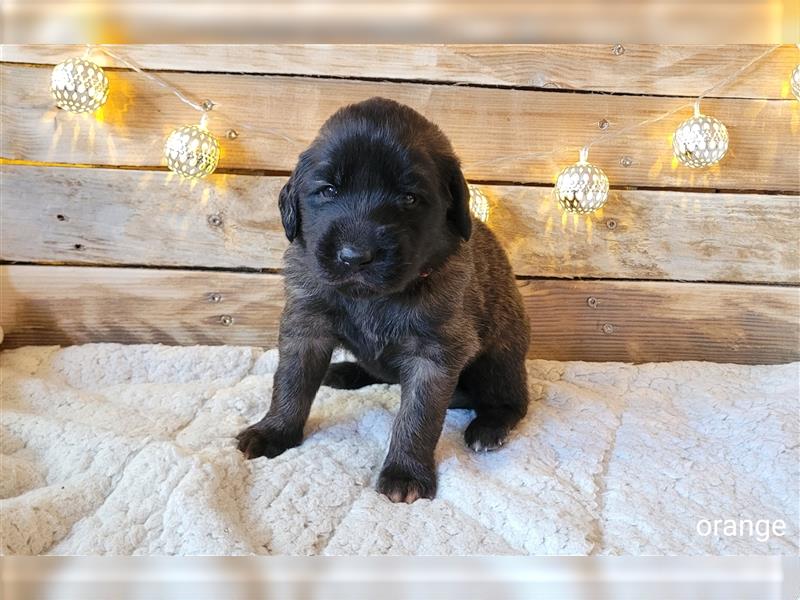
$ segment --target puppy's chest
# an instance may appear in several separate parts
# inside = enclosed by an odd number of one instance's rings
[[[414,317],[409,311],[398,310],[397,307],[381,303],[373,303],[364,301],[340,306],[335,309],[334,319],[334,327],[342,343],[359,358],[363,360],[376,360],[386,353],[397,348],[410,336],[414,336]]]

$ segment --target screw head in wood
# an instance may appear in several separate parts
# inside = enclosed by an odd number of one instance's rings
[[[232,316],[230,315],[224,314],[219,317],[219,323],[224,326],[229,326],[233,324],[234,320]]]
[[[207,216],[207,220],[208,224],[213,227],[218,227],[222,226],[223,222],[222,216],[219,214],[212,214]]]
[[[207,297],[209,302],[214,303],[218,303],[222,301],[222,294],[217,292],[211,292],[213,293],[209,293]]]
[[[616,56],[619,56],[625,53],[625,47],[621,44],[617,44],[613,46],[612,50],[612,54]]]
[[[594,297],[589,297],[587,300],[587,305],[592,308],[597,308],[598,303],[596,298]]]
[[[232,140],[233,140],[239,137],[239,132],[234,129],[228,129],[226,133],[226,135],[227,139]]]
[[[608,129],[609,125],[609,121],[607,119],[603,118],[598,123],[598,125],[599,129],[604,130]]]
[[[609,323],[605,323],[602,327],[602,332],[605,334],[612,334],[614,331],[614,327],[613,325]]]
[[[613,230],[617,228],[617,224],[616,220],[612,219],[609,219],[606,221],[606,225],[609,230]]]
[[[620,162],[621,166],[626,167],[626,168],[632,166],[633,162],[633,159],[629,156],[623,156],[620,160]]]

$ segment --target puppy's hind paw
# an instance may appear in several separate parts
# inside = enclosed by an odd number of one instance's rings
[[[507,424],[499,422],[494,419],[478,416],[470,423],[465,432],[464,436],[467,446],[476,452],[483,452],[495,450],[499,448],[504,444],[509,432],[509,428]]]
[[[240,432],[237,436],[238,448],[248,460],[262,456],[273,458],[281,454],[290,448],[298,446],[302,441],[302,433],[291,435],[268,426],[257,423]]]
[[[387,496],[394,503],[412,503],[419,499],[424,498],[432,499],[436,492],[436,479],[435,472],[425,469],[416,474],[405,468],[387,464],[383,469],[379,477],[377,488],[378,492]]]

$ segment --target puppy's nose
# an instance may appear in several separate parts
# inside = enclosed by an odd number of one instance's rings
[[[347,265],[353,267],[358,267],[363,266],[371,262],[373,258],[372,252],[370,250],[351,245],[345,245],[338,251],[337,256],[338,260]]]

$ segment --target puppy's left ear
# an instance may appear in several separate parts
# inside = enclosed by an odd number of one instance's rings
[[[286,183],[281,190],[279,196],[279,208],[283,227],[287,238],[291,242],[295,239],[299,232],[300,223],[299,202],[297,191],[293,189],[294,183],[294,175]]]
[[[468,186],[461,170],[459,163],[456,159],[452,159],[447,165],[445,169],[445,174],[447,178],[448,190],[451,197],[451,202],[447,216],[448,220],[453,224],[460,235],[466,241],[470,239],[472,226],[469,204],[470,195]]]

